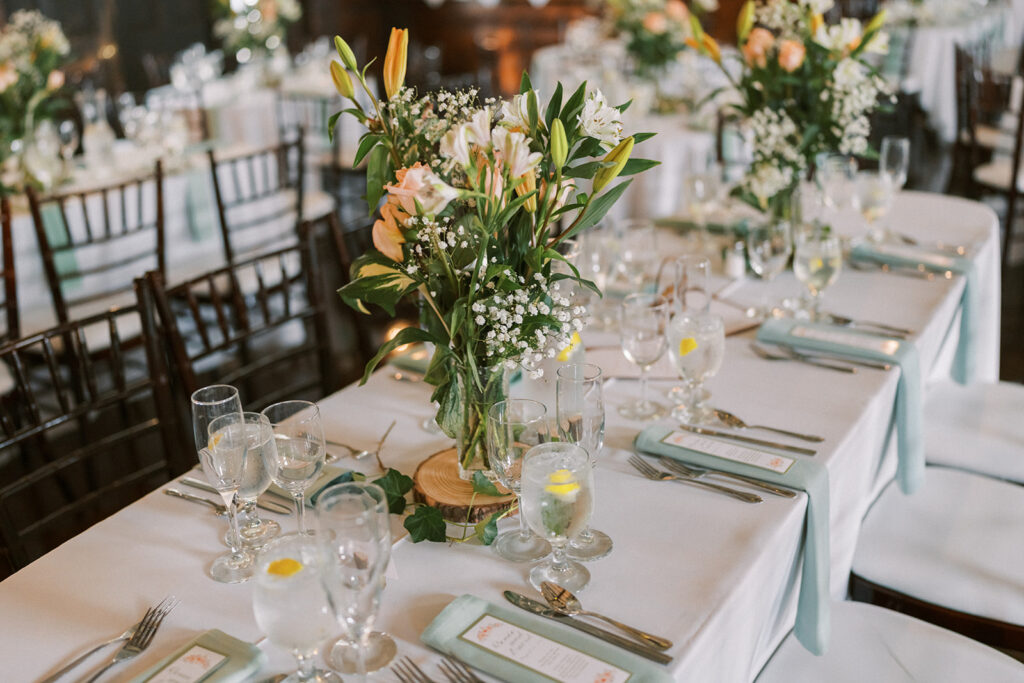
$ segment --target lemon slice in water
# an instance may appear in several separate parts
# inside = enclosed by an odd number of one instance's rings
[[[289,577],[299,572],[304,568],[303,564],[296,560],[291,558],[281,558],[270,563],[267,569],[268,574],[284,577]]]

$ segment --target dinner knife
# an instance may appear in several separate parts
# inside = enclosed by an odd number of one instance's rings
[[[257,499],[257,506],[268,511],[283,514],[291,514],[292,510],[289,506],[271,500],[267,500],[265,496],[262,496]],[[217,493],[216,489],[206,482],[189,477],[182,477],[179,481],[183,484],[190,487],[207,492]]]
[[[784,344],[776,344],[777,347],[800,358],[804,359],[819,360],[817,359],[834,360],[840,362],[872,369],[887,371],[891,369],[891,364],[883,362],[845,356],[840,353],[833,353],[826,351],[799,349],[793,346]]]
[[[715,437],[732,440],[744,443],[777,449],[798,454],[811,456],[816,455],[816,451],[806,448],[764,440],[706,428],[680,424],[680,428],[690,432],[705,436]]]
[[[524,610],[537,615],[548,618],[581,631],[604,641],[661,664],[667,664],[674,659],[665,653],[584,622],[575,619],[567,615],[560,614],[545,604],[518,593],[506,590],[503,595],[510,603]]]

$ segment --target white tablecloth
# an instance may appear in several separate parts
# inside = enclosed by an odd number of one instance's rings
[[[751,681],[793,625],[806,496],[789,499],[767,496],[763,505],[746,505],[702,489],[643,480],[625,463],[640,424],[619,417],[617,407],[637,394],[636,382],[617,380],[606,384],[607,443],[596,471],[597,503],[593,524],[615,539],[613,554],[589,566],[594,579],[582,596],[585,606],[673,639],[671,672],[678,681]],[[138,618],[145,606],[171,593],[182,599],[149,651],[117,671],[121,677],[142,670],[202,629],[217,628],[250,642],[262,639],[251,613],[251,585],[220,585],[204,576],[209,562],[220,551],[224,522],[197,507],[155,492],[35,562],[0,585],[0,657],[8,680],[30,680],[50,673],[89,644],[118,633]],[[749,350],[749,335],[727,339],[724,368],[709,384],[715,403],[749,420],[819,433],[826,438],[815,459],[828,467],[831,491],[831,585],[834,598],[842,599],[862,516],[878,490],[894,476],[895,460],[891,425],[898,373],[867,370],[844,376],[804,365],[761,361]],[[378,626],[397,636],[400,651],[434,663],[416,643],[420,632],[454,596],[468,592],[498,603],[505,588],[530,593],[526,566],[504,562],[489,549],[474,545],[412,544],[406,539],[396,545],[393,556],[397,576],[389,580]],[[963,280],[929,282],[885,274],[845,271],[825,296],[828,311],[913,327],[925,376],[945,374],[958,334],[957,312]],[[375,443],[393,418],[399,420],[382,455],[384,462],[410,474],[423,457],[447,445],[444,437],[429,437],[418,425],[432,413],[427,385],[396,381],[382,371],[365,387],[350,387],[321,401],[327,438],[365,447]],[[922,239],[950,237],[974,243],[982,285],[991,297],[983,311],[977,351],[985,379],[997,376],[999,313],[998,222],[993,212],[977,203],[907,192],[899,197],[893,216],[901,230]],[[771,296],[794,295],[800,288],[788,272],[770,285]],[[732,294],[733,298],[759,301],[763,285],[749,281]],[[272,662],[267,672],[287,669],[288,656],[263,640]],[[588,336],[587,343],[609,343],[608,334]],[[294,519],[284,518],[283,527],[293,529]],[[656,382],[658,392],[670,385]]]

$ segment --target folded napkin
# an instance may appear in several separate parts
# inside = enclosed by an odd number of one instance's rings
[[[599,681],[640,683],[670,681],[672,677],[658,665],[638,656],[585,634],[509,605],[495,605],[467,593],[455,599],[428,625],[421,637],[423,642],[501,680],[522,682],[579,681]]]
[[[321,492],[333,484],[352,482],[356,474],[352,471],[332,466],[325,466],[320,475],[305,492],[305,505],[310,508],[314,507]],[[290,499],[293,495],[273,482],[268,489],[270,493]]]
[[[838,355],[899,365],[901,373],[897,390],[895,408],[898,460],[897,478],[903,493],[912,493],[923,483],[925,462],[923,431],[923,390],[917,350],[911,341],[882,337],[832,325],[791,320],[771,319],[765,322],[758,332],[757,339],[769,343],[778,343],[812,351],[830,352]]]
[[[976,359],[973,350],[978,333],[977,329],[980,322],[977,312],[980,304],[978,300],[980,290],[974,262],[969,258],[937,254],[906,245],[879,244],[862,244],[852,249],[853,260],[870,261],[895,266],[916,267],[920,264],[932,272],[952,271],[965,277],[965,286],[961,302],[960,332],[951,375],[956,382],[966,385],[973,382],[976,375]]]
[[[830,635],[830,586],[829,499],[828,472],[824,465],[807,459],[782,456],[743,447],[725,446],[723,452],[731,457],[720,457],[706,452],[710,447],[717,448],[724,445],[719,442],[708,444],[709,439],[692,434],[675,431],[669,427],[653,425],[637,435],[634,446],[638,452],[672,458],[686,463],[725,471],[804,491],[808,494],[807,519],[804,529],[802,572],[794,632],[799,641],[812,653],[820,655],[826,651]]]
[[[252,680],[265,663],[266,655],[256,646],[240,640],[218,630],[212,630],[202,633],[162,660],[141,675],[131,680],[131,683],[156,682],[180,682],[201,680],[205,683],[232,683]]]

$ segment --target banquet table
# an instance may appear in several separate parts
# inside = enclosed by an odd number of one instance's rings
[[[666,669],[677,681],[751,681],[793,626],[807,498],[803,493],[792,499],[767,496],[761,505],[747,505],[709,491],[642,479],[626,463],[635,435],[646,425],[619,417],[618,407],[637,394],[637,383],[627,378],[606,380],[607,439],[595,471],[597,499],[592,526],[608,533],[616,544],[610,556],[589,565],[593,580],[581,596],[584,606],[671,638],[674,661]],[[216,628],[260,646],[269,656],[266,675],[289,669],[290,657],[262,638],[251,611],[251,585],[219,585],[204,574],[213,557],[220,552],[224,521],[196,506],[168,497],[157,490],[34,562],[0,584],[0,656],[7,680],[28,682],[53,672],[88,646],[121,632],[151,604],[172,593],[183,602],[168,618],[150,650],[115,671],[121,678],[141,672],[204,629]],[[892,420],[899,371],[862,370],[847,376],[800,364],[764,362],[749,349],[752,332],[728,337],[722,371],[708,384],[714,403],[752,421],[818,433],[826,438],[814,459],[827,468],[830,488],[831,595],[842,600],[863,514],[879,491],[892,480],[897,465]],[[528,566],[503,561],[487,548],[474,544],[414,544],[399,535],[377,627],[394,635],[400,650],[434,672],[437,659],[418,643],[419,634],[450,600],[466,592],[498,604],[505,589],[535,594],[526,581]],[[930,281],[883,273],[844,271],[826,295],[826,310],[911,328],[921,358],[922,380],[947,376],[958,337],[963,277]],[[410,474],[424,457],[450,444],[444,436],[431,436],[419,426],[432,412],[429,387],[420,382],[398,381],[386,370],[374,374],[365,386],[350,386],[320,401],[327,439],[365,447],[375,444],[392,420],[398,420],[381,455],[386,465]],[[905,191],[898,198],[888,221],[916,238],[970,244],[982,295],[975,343],[980,381],[998,378],[1000,272],[997,217],[988,207],[966,200]],[[800,287],[788,272],[769,284],[745,280],[730,287],[732,299],[757,304],[763,292],[777,298],[795,295]],[[622,362],[599,348],[617,342],[612,333],[585,333],[589,361],[605,365],[605,375],[616,375]],[[370,473],[374,462],[342,460]],[[294,529],[294,517],[277,517],[286,531]],[[672,385],[659,379],[651,386],[660,393]],[[372,680],[394,680],[387,671]]]

